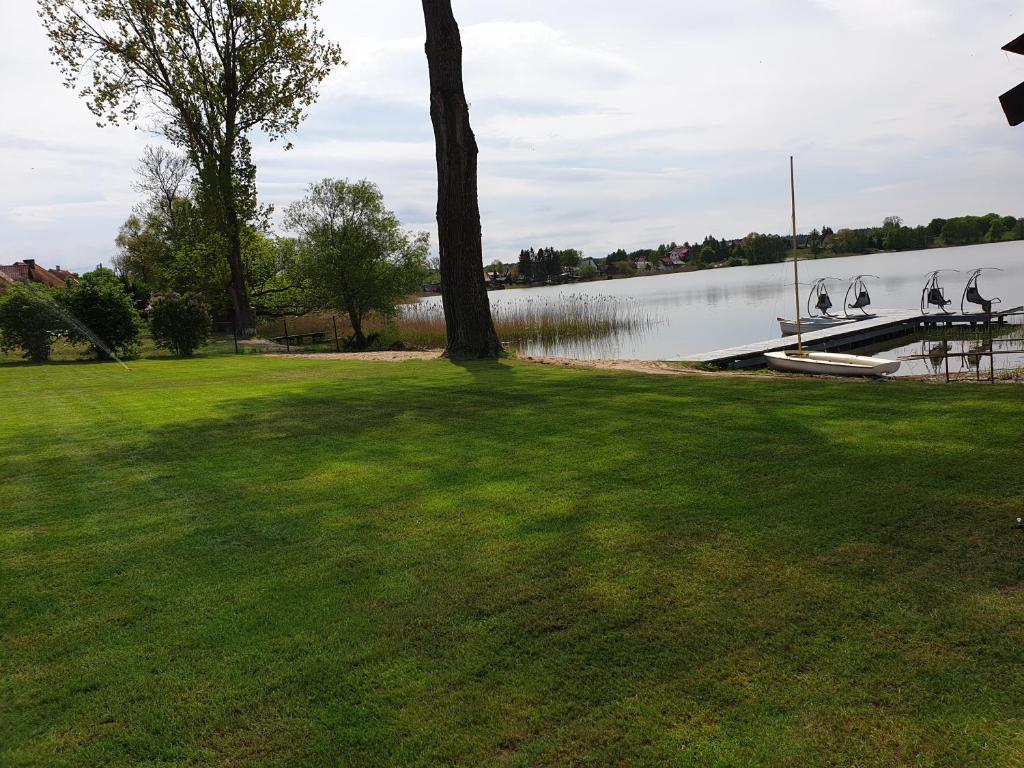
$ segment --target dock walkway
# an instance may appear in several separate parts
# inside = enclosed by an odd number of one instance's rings
[[[908,335],[918,328],[946,325],[975,325],[989,322],[1004,323],[1007,316],[1020,314],[1024,307],[1016,307],[987,315],[982,313],[924,314],[917,310],[878,310],[873,317],[803,334],[803,347],[816,351],[841,352]],[[794,335],[678,358],[678,361],[709,364],[728,369],[766,366],[765,354],[769,352],[796,349],[797,341]]]

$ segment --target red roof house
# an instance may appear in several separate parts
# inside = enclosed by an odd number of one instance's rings
[[[10,265],[0,265],[0,293],[15,282],[30,283],[36,283],[55,288],[64,288],[68,279],[74,277],[74,273],[69,272],[58,267],[52,271],[37,265],[33,259],[26,259]]]

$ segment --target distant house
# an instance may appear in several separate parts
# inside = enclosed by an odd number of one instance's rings
[[[637,271],[640,272],[649,271],[653,270],[653,266],[645,259],[639,259],[635,261],[634,265]]]
[[[62,269],[59,265],[48,271],[66,283],[71,278],[76,278],[79,276],[72,272]]]
[[[689,249],[685,248],[675,248],[667,254],[659,259],[660,268],[664,270],[674,270],[685,266],[688,258]]]
[[[17,282],[24,283],[35,283],[54,288],[62,288],[66,287],[67,280],[76,276],[75,274],[57,267],[53,270],[49,270],[36,264],[33,259],[26,259],[10,265],[0,265],[0,292],[4,291],[10,285]]]
[[[579,267],[581,270],[590,268],[596,271],[600,271],[600,267],[594,259],[589,257],[582,260]]]
[[[683,246],[679,246],[669,252],[668,257],[674,266],[683,266],[689,259],[690,248]]]

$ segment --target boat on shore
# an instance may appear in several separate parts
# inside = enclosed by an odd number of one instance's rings
[[[797,349],[767,352],[765,356],[771,368],[779,371],[821,375],[874,377],[894,373],[900,368],[900,361],[838,353],[808,351],[804,349],[802,335],[804,330],[802,322],[794,322],[797,339]],[[792,155],[790,159],[792,216],[792,238],[796,316],[800,318],[799,270],[798,263],[795,200],[795,179]],[[816,299],[817,308],[826,316],[822,319],[833,320],[826,314],[832,305],[824,284],[824,278],[815,282],[812,292]],[[851,307],[862,311],[870,299],[861,306]],[[841,323],[850,321],[833,318]]]
[[[822,375],[871,377],[881,376],[897,372],[901,366],[899,361],[847,354],[793,350],[764,353],[771,368],[781,371]]]

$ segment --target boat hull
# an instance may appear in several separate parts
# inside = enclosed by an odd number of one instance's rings
[[[804,333],[815,331],[858,322],[860,320],[867,319],[874,316],[863,316],[865,317],[843,318],[801,318],[800,325],[800,330]],[[795,335],[797,332],[797,325],[795,320],[791,320],[780,317],[778,319],[781,332],[783,336]]]
[[[900,361],[845,354],[821,352],[800,352],[793,350],[769,352],[765,355],[771,368],[780,371],[819,375],[870,377],[876,377],[894,373],[900,369]]]

